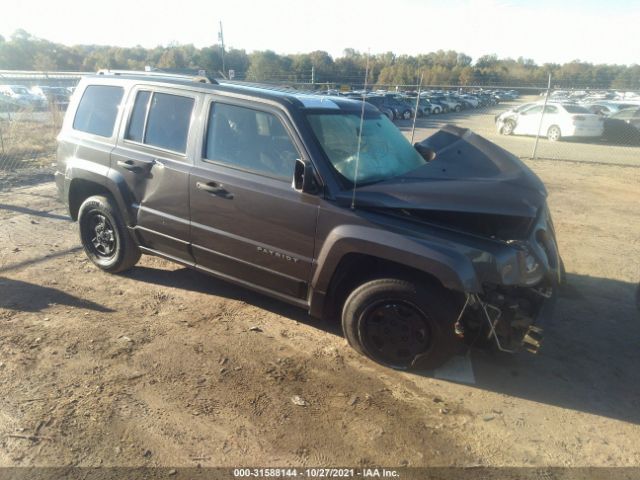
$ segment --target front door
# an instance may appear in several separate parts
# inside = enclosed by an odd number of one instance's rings
[[[316,196],[298,192],[291,185],[296,158],[302,158],[300,144],[295,141],[285,117],[270,107],[258,108],[240,103],[213,102],[207,108],[207,123],[203,132],[202,155],[197,159],[190,178],[191,233],[193,253],[198,266],[219,276],[304,304],[313,260],[314,242],[319,200]]]
[[[137,216],[135,230],[143,246],[182,261],[193,262],[189,246],[189,175],[193,162],[189,154],[192,149],[188,148],[193,113],[196,109],[199,97],[196,93],[170,89],[151,89],[143,87],[132,92],[127,111],[127,122],[120,136],[117,147],[112,152],[112,167],[127,183],[127,191],[132,192],[131,205]]]

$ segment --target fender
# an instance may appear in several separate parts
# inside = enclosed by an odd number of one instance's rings
[[[69,158],[66,160],[65,177],[65,197],[68,201],[70,192],[75,181],[82,180],[94,183],[100,185],[108,190],[116,202],[120,211],[124,214],[127,225],[132,226],[136,224],[137,220],[137,210],[133,207],[134,201],[122,175],[108,166],[78,158]],[[76,219],[77,215],[71,217]]]
[[[341,225],[332,230],[325,240],[317,258],[318,269],[314,273],[311,285],[314,291],[323,292],[327,291],[333,274],[344,255],[351,253],[366,254],[423,271],[435,277],[447,288],[464,292],[481,292],[481,286],[471,260],[461,252],[443,243],[402,235],[389,231],[358,225]]]

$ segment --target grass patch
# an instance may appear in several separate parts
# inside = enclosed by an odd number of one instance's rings
[[[12,170],[27,167],[49,165],[57,148],[56,139],[61,125],[63,114],[55,109],[49,110],[21,110],[16,112],[4,113],[0,118],[0,170]]]

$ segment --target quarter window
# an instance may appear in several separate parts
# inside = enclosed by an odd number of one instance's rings
[[[142,143],[144,138],[144,131],[146,116],[149,100],[151,96],[151,92],[147,91],[141,91],[137,94],[126,137],[128,139]]]
[[[209,114],[208,126],[204,154],[205,159],[214,161],[284,179],[289,180],[292,176],[296,159],[299,155],[281,121],[273,114],[242,107],[224,104],[212,104]]]
[[[111,137],[113,133],[115,122],[124,92],[122,87],[99,85],[91,85],[86,88],[81,99],[74,118],[73,127],[76,130],[85,132],[105,137]]]

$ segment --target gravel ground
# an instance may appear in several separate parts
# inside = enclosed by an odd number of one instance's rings
[[[569,282],[560,299],[554,321],[548,328],[541,354],[492,355],[476,350],[435,372],[403,373],[385,369],[355,354],[341,337],[337,326],[309,320],[305,312],[156,258],[146,257],[131,272],[116,276],[104,274],[90,264],[79,247],[77,228],[56,198],[54,185],[49,181],[0,189],[0,466],[268,466],[399,465],[420,466],[640,466],[640,348],[640,319],[632,301],[635,286],[640,279],[639,168],[623,167],[627,157],[606,156],[611,165],[579,156],[570,162],[540,160],[527,162],[546,183]],[[425,137],[434,119],[420,120],[417,140]],[[531,139],[510,137],[510,141],[531,143]]]

